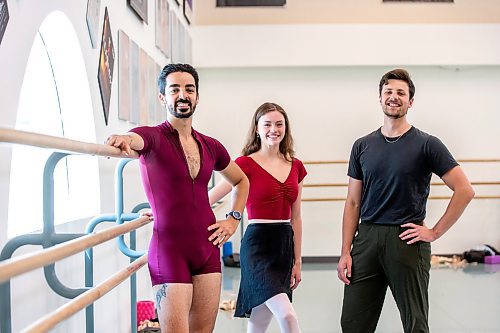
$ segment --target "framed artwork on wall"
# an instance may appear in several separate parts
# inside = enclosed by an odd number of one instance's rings
[[[179,20],[178,27],[178,38],[177,42],[178,54],[178,60],[177,62],[183,63],[187,63],[185,56],[185,30],[185,25],[182,24],[181,20]]]
[[[171,44],[171,63],[191,63],[192,59],[192,44],[191,37],[189,31],[178,16],[173,11],[170,16],[172,25]]]
[[[9,15],[7,3],[7,0],[0,0],[0,42],[1,44],[9,19]]]
[[[165,110],[163,106],[159,100],[157,96],[158,94],[157,79],[163,67],[155,63],[155,71],[154,90],[153,88],[154,93],[155,103],[155,124],[159,124],[165,120],[166,116],[164,113]]]
[[[156,78],[160,71],[159,66],[147,52],[139,47],[124,31],[118,30],[118,70],[119,76],[118,81],[119,85],[118,90],[118,119],[141,125],[152,125],[157,123],[158,106],[157,95]]]
[[[105,124],[108,125],[110,103],[111,89],[113,77],[113,72],[115,56],[112,37],[109,20],[107,7],[106,6],[105,11],[103,29],[100,54],[98,72],[98,80],[104,112]]]
[[[98,44],[97,35],[98,37],[99,24],[99,20],[101,0],[88,0],[87,6],[86,19],[87,26],[91,42],[92,48],[97,48]]]
[[[139,89],[138,91],[139,101],[139,125],[148,125],[148,78],[149,80],[148,71],[148,56],[146,52],[141,48],[139,48],[139,73],[138,77],[139,81],[138,85]]]
[[[156,5],[155,38],[155,43],[159,50],[168,58],[170,58],[170,26],[169,7],[168,0],[156,0]]]
[[[188,29],[184,29],[184,46],[183,44],[184,50],[184,62],[187,63],[191,64],[192,62],[192,42],[190,33]]]
[[[148,22],[148,0],[128,0],[128,2],[130,6],[139,17],[140,18],[147,24]]]
[[[155,72],[156,68],[156,63],[152,57],[148,56],[148,90],[147,88],[148,94],[148,108],[147,106],[148,114],[148,119],[147,124],[152,125],[156,124],[156,103],[158,102],[156,84],[156,78],[157,76]]]
[[[174,10],[170,11],[171,37],[171,55],[170,60],[172,63],[176,63],[180,62],[180,49],[179,45],[180,37],[180,26],[182,25],[179,20],[178,16],[176,14]]]
[[[285,6],[286,4],[286,0],[217,0],[217,2],[216,6],[219,7],[228,7],[249,6]]]
[[[139,124],[139,97],[137,92],[139,91],[139,47],[137,43],[130,38],[129,44],[130,50],[129,57],[130,55],[130,92],[130,122],[135,124]],[[136,92],[132,94],[131,92]]]
[[[118,118],[126,121],[130,121],[130,101],[131,97],[130,80],[130,44],[128,35],[121,30],[119,30],[118,33]]]
[[[183,0],[183,11],[184,17],[185,17],[188,24],[191,24],[193,19],[193,4],[194,0]]]

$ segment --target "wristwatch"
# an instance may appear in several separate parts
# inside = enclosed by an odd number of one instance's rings
[[[226,214],[226,219],[230,216],[234,218],[235,220],[240,221],[241,221],[242,217],[242,216],[241,212],[237,211],[230,211],[230,212]]]

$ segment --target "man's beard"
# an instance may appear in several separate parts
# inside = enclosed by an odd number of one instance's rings
[[[175,105],[167,105],[167,109],[170,114],[179,119],[186,119],[191,117],[194,113],[196,107],[193,107],[191,102],[187,100],[180,100],[176,101]],[[179,112],[177,106],[177,105],[181,103],[188,104],[188,110],[184,112]]]
[[[408,108],[404,110],[401,110],[396,113],[390,113],[387,111],[388,107],[384,107],[386,108],[382,108],[385,115],[388,117],[392,119],[399,119],[407,115],[408,109]]]

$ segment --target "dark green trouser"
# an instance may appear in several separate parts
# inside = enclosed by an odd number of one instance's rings
[[[361,223],[358,228],[358,232],[354,240],[351,255],[353,261],[351,283],[345,286],[341,323],[343,333],[369,333],[375,331],[380,316],[388,285],[391,290],[399,310],[405,333],[429,332],[428,321],[428,292],[431,246],[426,242],[420,242],[410,245],[399,239],[399,234],[404,230],[399,226],[378,225]]]

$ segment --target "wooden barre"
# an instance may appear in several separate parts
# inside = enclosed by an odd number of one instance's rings
[[[304,189],[306,187],[347,187],[348,185],[348,183],[318,183],[314,184],[303,184]]]
[[[304,202],[327,202],[340,201],[344,201],[347,199],[345,198],[302,198],[301,201]]]
[[[327,202],[344,201],[347,199],[338,197],[336,198],[302,198],[301,201],[304,202]],[[438,200],[451,199],[451,196],[429,196],[428,199],[431,200]],[[500,196],[488,196],[484,195],[486,196],[476,196],[472,199],[500,199]]]
[[[496,159],[494,158],[492,159],[463,159],[457,160],[458,162],[467,163],[495,163],[500,162],[500,159]]]
[[[30,132],[0,127],[0,142],[28,145],[43,148],[55,149],[61,151],[101,156],[110,157],[124,157],[119,149],[105,145],[85,142],[54,136]],[[303,161],[304,164],[312,165],[329,164],[347,164],[348,160],[326,160],[324,161]],[[463,159],[457,160],[458,162],[469,163],[495,163],[500,162],[500,159],[492,158],[488,159]],[[131,158],[138,157],[135,153]]]
[[[95,287],[85,292],[57,309],[53,312],[43,317],[26,328],[21,332],[26,333],[32,333],[47,332],[52,328],[62,321],[68,318],[77,312],[83,309],[103,296],[137,271],[147,263],[147,253],[137,260],[133,262],[128,266],[110,277]]]
[[[17,130],[4,128],[0,128],[0,142],[25,145],[58,150],[58,151],[110,157],[126,158],[137,158],[139,155],[134,152],[133,156],[124,156],[119,148],[117,148],[106,145],[84,142],[60,137]]]
[[[312,165],[330,164],[346,164],[349,162],[345,160],[331,160],[329,161],[303,161],[303,164]]]
[[[471,182],[471,185],[500,185],[500,181],[478,181],[476,182]],[[443,183],[431,183],[431,185],[446,185]]]
[[[141,218],[119,225],[91,234],[84,236],[53,246],[49,248],[16,257],[0,262],[0,283],[4,282],[16,276],[34,269],[45,266],[85,250],[89,248],[141,227],[151,222],[149,217],[141,217]]]
[[[315,184],[303,184],[303,187],[347,187],[349,183],[317,183]],[[484,185],[500,185],[500,181],[478,181],[476,182],[471,182],[471,185],[483,186]],[[432,187],[433,186],[442,186],[446,185],[445,183],[441,182],[431,182]]]
[[[303,164],[312,165],[333,164],[348,164],[348,160],[326,160],[324,161],[303,161]],[[457,162],[462,163],[496,163],[500,162],[500,159],[492,158],[490,159],[461,159],[457,160]]]

